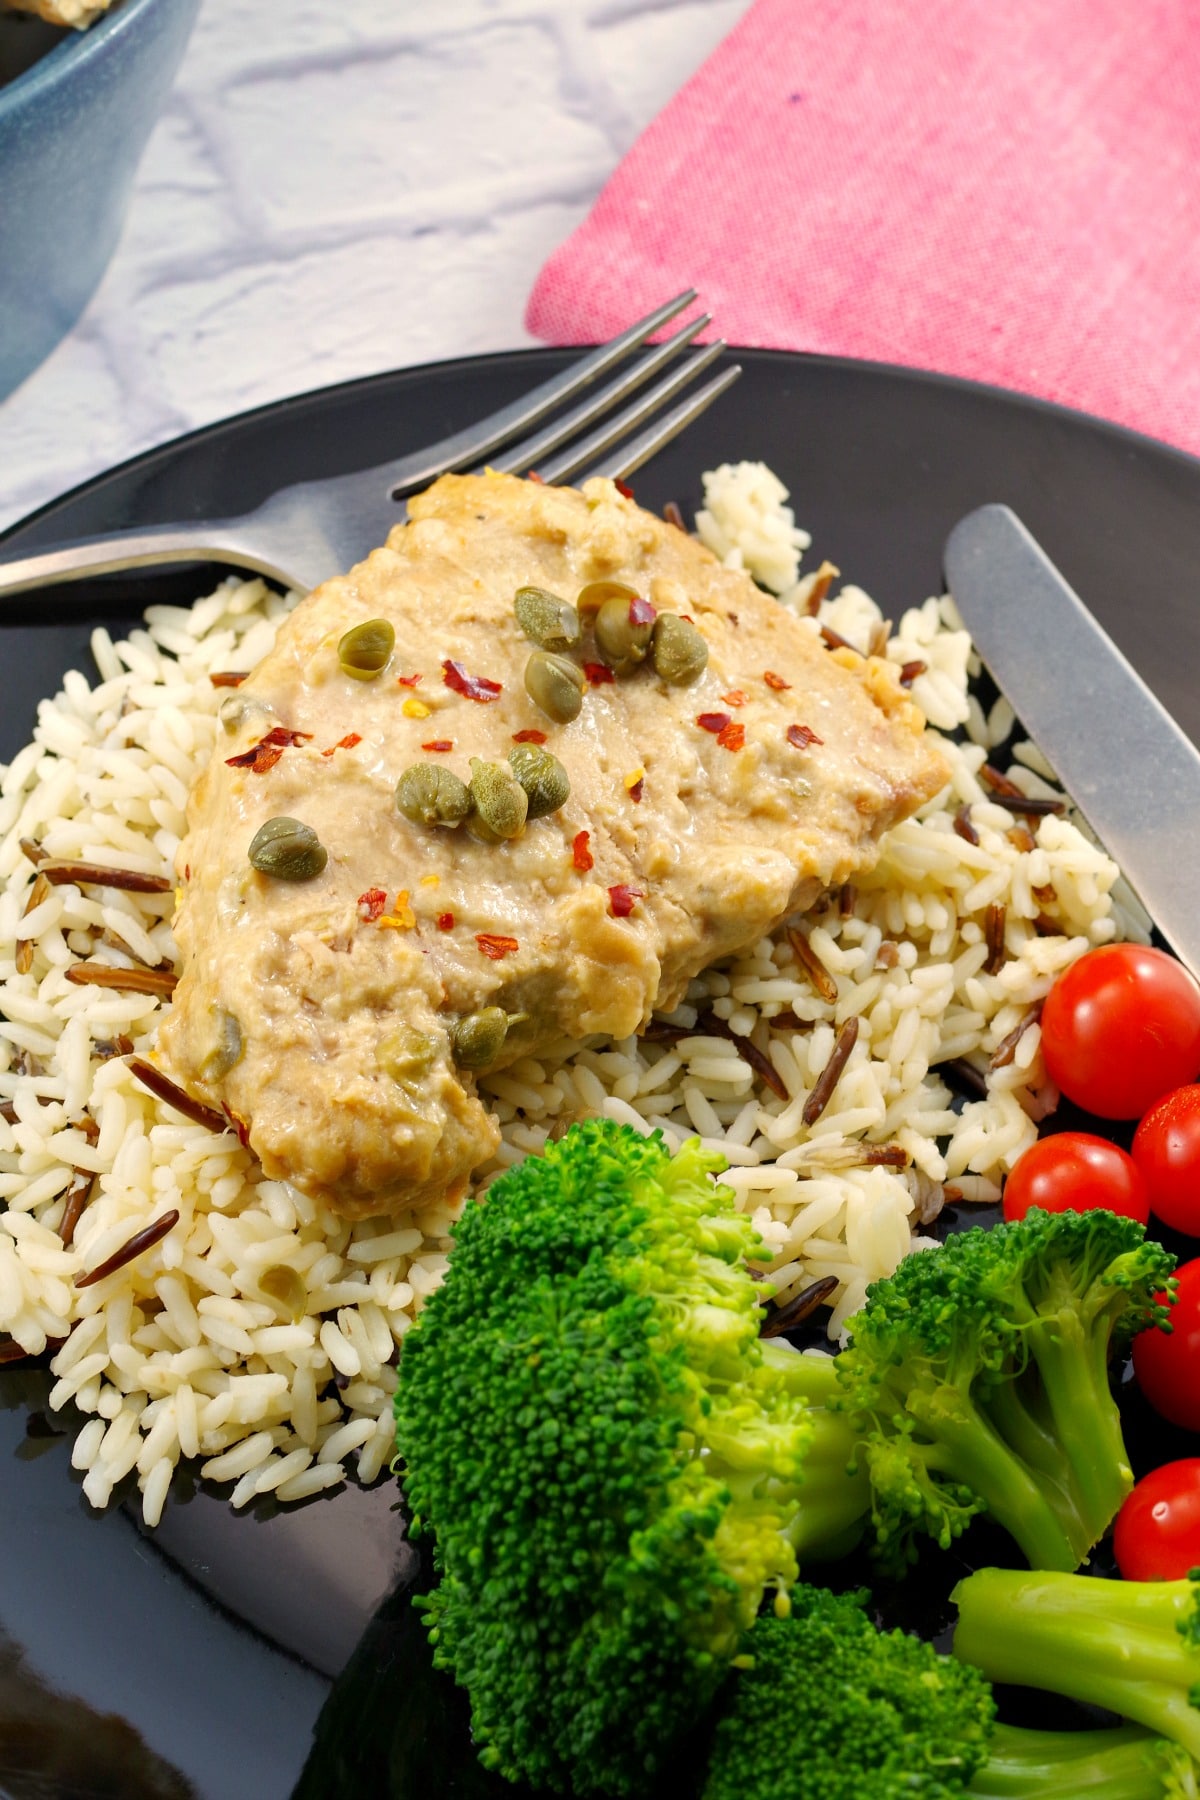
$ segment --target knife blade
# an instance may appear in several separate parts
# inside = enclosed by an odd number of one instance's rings
[[[965,516],[951,531],[943,555],[947,584],[978,653],[1022,723],[1182,961],[1200,975],[1200,754],[1010,508],[990,503]]]

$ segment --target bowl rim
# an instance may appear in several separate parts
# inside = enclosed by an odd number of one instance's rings
[[[91,25],[82,29],[66,27],[70,33],[13,80],[0,87],[0,120],[7,113],[16,112],[25,102],[35,102],[44,90],[49,90],[61,79],[67,79],[78,66],[85,65],[103,55],[108,47],[134,27],[140,15],[166,0],[117,0],[117,4]]]

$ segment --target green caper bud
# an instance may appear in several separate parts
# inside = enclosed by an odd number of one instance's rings
[[[621,596],[606,599],[597,613],[594,626],[597,645],[603,655],[615,666],[640,663],[645,657],[650,645],[655,622],[653,617],[643,621],[632,617],[633,602]]]
[[[252,866],[262,874],[289,881],[309,880],[326,868],[327,852],[310,826],[287,816],[278,816],[266,821],[255,834],[249,846],[248,855]]]
[[[565,724],[576,718],[581,710],[585,679],[582,669],[568,658],[545,650],[532,652],[526,666],[524,679],[526,691],[543,712],[556,723]]]
[[[237,1017],[218,1007],[215,1011],[216,1044],[202,1060],[199,1073],[202,1080],[211,1083],[219,1080],[231,1070],[242,1058],[244,1046],[241,1032]]]
[[[509,839],[518,836],[526,823],[529,801],[524,789],[512,771],[503,765],[472,758],[470,792],[474,805],[473,822],[483,826],[494,840]]]
[[[418,1081],[427,1074],[435,1059],[437,1046],[433,1037],[402,1024],[389,1032],[381,1041],[377,1050],[377,1061],[381,1069],[398,1084]]]
[[[651,652],[655,673],[668,684],[685,685],[694,681],[702,674],[707,664],[708,650],[704,637],[694,625],[674,614],[662,613],[655,619]]]
[[[386,666],[394,650],[395,634],[392,623],[383,619],[372,619],[350,628],[340,639],[338,645],[338,657],[342,670],[354,679],[363,680],[374,679]]]
[[[509,752],[508,759],[517,780],[525,791],[528,801],[527,819],[534,820],[555,812],[564,805],[570,794],[570,784],[566,769],[558,759],[542,747],[531,744],[521,744]]]
[[[304,1317],[307,1310],[307,1289],[302,1277],[296,1268],[287,1264],[274,1264],[267,1268],[259,1279],[259,1288],[295,1323]]]
[[[402,773],[396,785],[395,800],[400,811],[411,823],[428,826],[443,825],[452,827],[458,825],[472,810],[472,798],[467,786],[450,770],[439,765],[423,763],[413,765]]]
[[[580,589],[576,597],[576,605],[581,615],[595,614],[608,599],[623,599],[627,603],[639,597],[636,590],[625,583],[610,579],[604,579],[589,583]]]
[[[493,1062],[503,1046],[509,1027],[509,1017],[499,1006],[490,1006],[460,1018],[452,1029],[451,1042],[454,1059],[459,1066],[470,1069],[479,1069],[487,1066]]]
[[[533,586],[526,586],[516,590],[514,609],[517,621],[524,634],[540,647],[547,650],[560,651],[571,649],[580,642],[581,634],[578,615],[574,606],[548,590]]]
[[[234,693],[227,696],[221,703],[218,709],[218,717],[225,730],[232,734],[254,713],[270,716],[273,710],[269,703],[251,694]]]

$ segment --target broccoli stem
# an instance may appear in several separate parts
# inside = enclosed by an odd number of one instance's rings
[[[975,1800],[1118,1800],[1166,1800],[1170,1793],[1195,1791],[1181,1785],[1177,1791],[1166,1785],[1170,1775],[1185,1781],[1190,1771],[1178,1767],[1187,1761],[1185,1752],[1135,1725],[1074,1732],[1031,1730],[1000,1724],[995,1727],[987,1761],[965,1792]]]
[[[908,1410],[915,1421],[927,1429],[934,1441],[927,1446],[916,1445],[928,1467],[961,1482],[981,1498],[988,1513],[1011,1534],[1033,1568],[1069,1571],[1076,1569],[1093,1539],[1088,1538],[1081,1553],[1062,1519],[1043,1482],[1037,1481],[983,1413],[975,1408],[961,1388],[943,1384],[928,1391],[914,1390],[908,1398]]]
[[[801,1352],[770,1338],[761,1344],[764,1361],[784,1374],[789,1389],[809,1402],[812,1440],[805,1457],[798,1509],[785,1533],[801,1564],[836,1560],[850,1553],[862,1537],[870,1506],[870,1483],[865,1467],[855,1460],[857,1437],[845,1413],[832,1407],[841,1392],[832,1356]]]
[[[1148,1583],[1100,1580],[1078,1575],[983,1569],[962,1580],[952,1594],[959,1610],[953,1649],[956,1657],[981,1669],[991,1681],[1035,1687],[1108,1709],[1180,1744],[1195,1758],[1200,1759],[1200,1712],[1189,1699],[1200,1672],[1200,1655],[1189,1640],[1196,1611],[1196,1587],[1189,1579]]]
[[[1132,1487],[1133,1479],[1109,1377],[1109,1332],[1083,1321],[1078,1312],[1064,1307],[1060,1313],[1042,1316],[1029,1330],[1027,1341],[1041,1381],[1050,1416],[1052,1436],[1063,1446],[1063,1475],[1078,1504],[1078,1521],[1071,1539],[1079,1551],[1074,1567],[1084,1560],[1090,1547],[1102,1536]]]

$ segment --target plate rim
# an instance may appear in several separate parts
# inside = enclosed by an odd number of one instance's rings
[[[19,545],[23,535],[59,510],[88,495],[110,479],[127,477],[184,454],[223,434],[320,403],[397,382],[404,385],[442,376],[457,380],[476,371],[559,360],[586,353],[589,344],[533,345],[404,365],[292,393],[222,417],[151,445],[82,479],[0,530],[0,548]],[[1163,460],[1200,481],[1200,456],[1124,424],[1022,390],[900,363],[765,347],[729,345],[720,360],[724,363],[750,357],[755,365],[776,363],[860,378],[864,376],[943,391],[967,400],[983,401],[1022,414],[1041,416],[1155,460]]]

